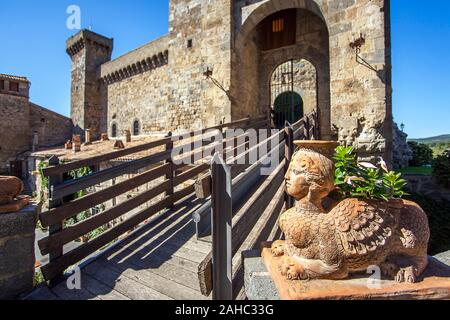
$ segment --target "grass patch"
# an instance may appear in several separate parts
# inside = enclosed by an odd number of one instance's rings
[[[428,175],[432,175],[433,171],[433,168],[429,167],[410,167],[402,169],[399,171],[403,174],[419,174]]]

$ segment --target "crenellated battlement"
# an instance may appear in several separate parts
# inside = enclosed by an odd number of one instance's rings
[[[149,43],[118,58],[112,61],[106,63],[101,66],[100,77],[107,85],[130,77],[139,74],[167,65],[169,57],[168,44],[169,38],[166,36]]]
[[[113,49],[113,38],[107,38],[103,36],[88,30],[84,29],[75,35],[71,37],[67,40],[66,47],[66,52],[72,57],[82,50],[86,48],[87,45],[91,45],[95,47],[103,49],[111,53]]]

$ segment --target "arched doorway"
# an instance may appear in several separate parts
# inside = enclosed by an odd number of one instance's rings
[[[270,103],[272,110],[274,126],[279,129],[284,127],[286,121],[293,124],[302,118],[305,114],[309,114],[316,109],[318,105],[317,96],[317,73],[315,68],[309,61],[302,59],[290,59],[277,66],[270,76]]]
[[[289,91],[280,94],[275,100],[273,107],[274,112],[273,121],[274,119],[274,124],[277,129],[281,129],[285,127],[286,121],[292,124],[296,122],[301,119],[304,115],[303,106],[303,100],[299,94],[293,91]]]
[[[320,130],[321,138],[327,139],[333,135],[331,128],[331,96],[330,65],[330,47],[328,27],[319,5],[313,0],[305,0],[300,2],[295,0],[278,1],[276,6],[270,0],[263,3],[251,12],[248,17],[243,15],[244,20],[236,36],[234,60],[235,64],[232,70],[232,83],[231,90],[234,101],[232,108],[233,117],[237,118],[253,114],[264,114],[268,111],[275,112],[275,101],[279,95],[285,92],[293,92],[299,95],[303,103],[303,114],[305,115],[317,110],[320,121]],[[272,78],[275,72],[280,71],[279,84],[278,90],[274,90]]]

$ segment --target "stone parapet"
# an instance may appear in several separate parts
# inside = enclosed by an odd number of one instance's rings
[[[13,299],[20,295],[32,290],[34,285],[35,261],[35,232],[39,210],[39,206],[33,204],[26,207],[19,212],[7,214],[0,214],[0,300],[9,299]]]
[[[102,47],[106,49],[112,53],[113,47],[113,40],[93,32],[85,29],[81,31],[75,35],[69,38],[66,43],[66,49],[67,53],[71,56],[75,55],[86,47],[87,42],[94,44],[95,46]]]
[[[168,64],[168,42],[169,38],[165,36],[149,43],[122,56],[112,61],[106,63],[101,66],[101,78],[108,84],[125,79],[134,75],[157,68]]]

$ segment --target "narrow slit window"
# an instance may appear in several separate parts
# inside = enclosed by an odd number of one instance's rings
[[[136,120],[133,125],[133,135],[135,136],[139,136],[140,134],[140,130],[139,121]]]
[[[117,136],[117,126],[118,125],[114,124],[112,126],[111,132],[111,136],[114,138],[118,137]]]
[[[4,90],[4,80],[0,80],[0,90]]]

